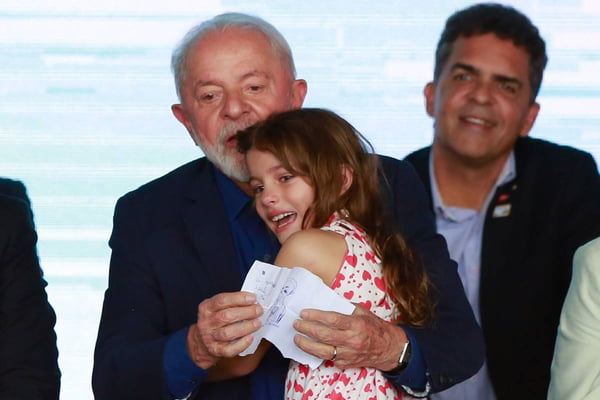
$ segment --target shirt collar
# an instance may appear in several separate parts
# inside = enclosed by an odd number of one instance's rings
[[[237,218],[237,217],[242,210],[252,199],[232,180],[215,167],[215,178],[218,189],[223,199],[227,215],[230,222]]]
[[[459,208],[446,206],[443,202],[440,195],[435,175],[433,157],[433,151],[431,150],[429,158],[429,171],[431,186],[433,205],[434,211],[436,215],[440,215],[448,219],[463,219],[461,218],[455,218],[456,211],[461,209]],[[516,163],[513,149],[509,155],[494,185],[488,194],[482,210],[486,210],[491,197],[498,187],[512,180],[516,177]]]

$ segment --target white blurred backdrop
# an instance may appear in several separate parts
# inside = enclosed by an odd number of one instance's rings
[[[91,374],[94,345],[108,270],[110,252],[107,242],[112,226],[113,207],[118,197],[149,180],[201,155],[169,110],[176,97],[169,68],[170,51],[191,25],[223,11],[241,11],[259,15],[277,26],[287,38],[294,52],[299,77],[306,78],[310,87],[305,105],[329,108],[342,114],[370,139],[379,153],[400,157],[431,142],[431,122],[423,108],[422,88],[432,75],[434,49],[445,20],[454,10],[470,5],[472,1],[334,0],[275,1],[259,0],[146,1],[122,0],[85,1],[73,0],[0,0],[0,175],[24,181],[32,201],[39,238],[38,250],[46,278],[50,300],[58,315],[57,330],[62,373],[62,399],[92,399]],[[600,158],[600,3],[595,0],[514,0],[511,4],[530,16],[545,38],[550,59],[540,94],[541,111],[531,135],[584,149]]]

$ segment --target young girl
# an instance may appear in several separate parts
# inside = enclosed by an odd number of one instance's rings
[[[378,158],[367,150],[368,142],[346,121],[332,112],[319,109],[300,109],[274,115],[238,134],[238,149],[246,155],[251,178],[250,185],[254,192],[257,212],[283,245],[274,264],[285,267],[302,266],[313,272],[338,293],[353,302],[363,306],[386,321],[421,326],[431,318],[432,310],[428,295],[429,281],[422,267],[399,235],[394,232],[384,215],[378,185]],[[337,369],[332,361],[326,361],[314,371],[291,360],[286,382],[286,399],[315,399],[398,398],[402,397],[378,370],[367,368]],[[264,350],[264,343],[254,355],[238,359],[251,365],[252,356],[259,358]]]

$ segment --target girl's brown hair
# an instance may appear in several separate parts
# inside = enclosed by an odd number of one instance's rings
[[[379,159],[372,151],[372,146],[352,125],[336,114],[328,110],[304,108],[276,114],[238,133],[238,150],[244,154],[251,149],[272,153],[288,171],[307,179],[315,191],[315,200],[307,214],[311,216],[309,227],[305,216],[303,228],[324,226],[334,212],[346,209],[349,214],[348,219],[362,227],[368,235],[371,245],[382,262],[383,275],[400,314],[399,322],[418,326],[422,326],[432,319],[433,307],[429,294],[431,284],[420,260],[385,216],[379,185]],[[343,167],[349,167],[353,177],[350,187],[342,193],[344,182]]]

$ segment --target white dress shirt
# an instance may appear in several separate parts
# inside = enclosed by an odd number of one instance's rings
[[[483,206],[480,211],[465,208],[446,206],[439,192],[434,170],[433,156],[430,156],[429,169],[433,204],[438,232],[445,237],[451,258],[458,263],[458,272],[465,290],[467,298],[474,312],[476,319],[480,324],[479,294],[480,280],[482,236],[487,209],[498,187],[515,178],[516,174],[515,154],[511,152],[495,184],[487,195]],[[437,400],[497,400],[488,374],[486,362],[481,369],[472,377],[444,391],[432,395],[432,399]]]

